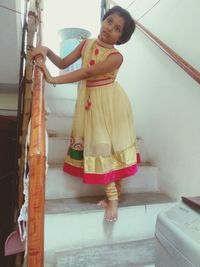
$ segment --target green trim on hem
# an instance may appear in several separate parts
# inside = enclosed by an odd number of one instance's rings
[[[71,158],[74,159],[79,160],[83,160],[83,151],[79,151],[71,148],[69,148],[69,153],[68,153]]]

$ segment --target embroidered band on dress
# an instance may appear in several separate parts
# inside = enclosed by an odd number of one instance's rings
[[[101,86],[113,83],[114,81],[114,79],[112,78],[104,78],[106,79],[92,80],[88,80],[86,84],[87,87],[92,87]]]

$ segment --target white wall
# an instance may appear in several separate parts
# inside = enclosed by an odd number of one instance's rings
[[[16,115],[17,113],[18,101],[18,97],[17,93],[0,93],[0,115]]]
[[[0,13],[1,11],[0,20],[0,34],[1,32],[0,41],[0,58],[1,62],[0,75],[0,83],[5,84],[10,84],[14,85],[18,84],[19,79],[20,63],[21,45],[22,33],[22,29],[21,16],[19,13],[15,13],[10,10],[1,7]],[[12,9],[21,12],[21,1],[15,0],[1,0],[0,2],[2,6],[5,6]]]
[[[198,43],[200,42],[199,27],[200,5],[200,0],[164,0],[160,1],[156,0],[142,0],[138,1],[124,0],[115,0],[116,4],[119,4],[124,7],[127,8],[135,20],[141,23],[151,31],[164,42],[174,50],[194,67],[200,70],[199,52],[199,47]],[[131,7],[128,5],[132,3]]]
[[[157,36],[164,42],[174,50],[188,62],[200,71],[199,51],[200,53],[199,47],[200,37],[199,33],[200,0],[162,0],[145,16],[139,21]],[[150,0],[143,0],[143,2],[147,2]],[[133,10],[137,10],[137,7],[134,8],[132,7]],[[139,1],[134,2],[139,4]],[[157,3],[157,0],[153,1]],[[149,10],[146,7],[145,10]],[[133,12],[132,10],[129,11]]]
[[[151,162],[159,167],[159,186],[162,191],[178,199],[182,196],[200,195],[200,125],[199,121],[200,113],[200,86],[157,47],[137,29],[131,41],[120,48],[124,55],[124,63],[119,74],[119,81],[124,87],[132,102],[135,118],[135,123],[138,136],[144,139]],[[196,41],[196,34],[193,38],[192,48],[189,54],[184,42],[184,36],[181,34],[182,42],[179,40],[178,44],[181,50],[183,46],[191,61],[196,59],[193,55],[200,52],[199,44]],[[176,35],[176,29],[174,32],[171,22],[167,34],[165,26],[164,34],[161,27],[159,31],[169,38],[168,46],[170,42],[169,31],[174,38]],[[185,21],[182,13],[181,18],[184,28],[186,23],[194,18],[192,16],[188,17],[189,10],[185,9]],[[171,6],[171,14],[169,11],[167,20],[170,21],[170,15],[175,17]],[[175,4],[180,3],[180,1],[174,1]],[[190,1],[181,1],[185,3]],[[148,22],[145,26],[148,28]],[[166,4],[166,0],[162,1]],[[176,16],[176,20],[180,19]]]

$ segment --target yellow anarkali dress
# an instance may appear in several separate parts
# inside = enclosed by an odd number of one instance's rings
[[[124,90],[116,80],[118,70],[102,75],[97,75],[87,80],[81,81],[78,86],[78,93],[69,146],[66,158],[64,163],[63,170],[71,175],[81,177],[85,183],[92,184],[107,184],[114,181],[134,175],[138,170],[137,166],[139,162],[139,154],[137,151],[136,136],[131,105],[127,96]],[[82,65],[85,67],[104,61],[109,55],[120,52],[114,47],[110,48],[99,45],[98,39],[89,39],[84,42],[82,50]]]

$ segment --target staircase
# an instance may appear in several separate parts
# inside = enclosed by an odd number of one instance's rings
[[[48,154],[48,162],[49,166],[47,175],[46,186],[45,240],[45,267],[115,267],[119,266],[128,267],[154,266],[155,252],[155,245],[156,241],[154,237],[155,224],[157,215],[160,211],[172,205],[173,201],[167,196],[159,192],[158,187],[157,167],[151,165],[148,160],[148,154],[143,140],[139,138],[138,143],[142,163],[139,167],[139,172],[133,177],[128,178],[124,180],[123,193],[122,200],[119,206],[119,220],[115,223],[110,223],[103,220],[104,210],[100,209],[96,204],[104,194],[103,186],[87,185],[82,183],[80,178],[73,177],[67,174],[62,171],[63,163],[68,146],[70,130],[74,110],[76,95],[76,84],[60,85],[55,88],[48,85],[46,96],[47,102],[50,112],[47,117],[47,129],[49,137]]]

